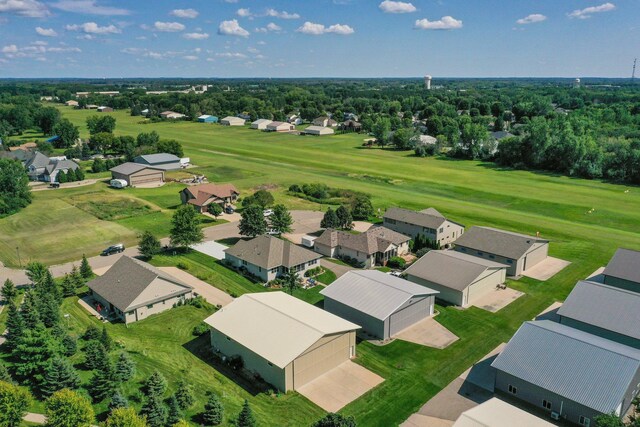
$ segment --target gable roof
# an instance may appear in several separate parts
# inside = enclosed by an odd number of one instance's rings
[[[529,251],[538,243],[548,243],[548,241],[540,238],[512,232],[488,227],[474,226],[461,235],[455,242],[456,246],[461,246],[514,259],[519,259]]]
[[[244,123],[246,121],[242,118],[233,116],[226,116],[220,121],[236,122],[240,122]]]
[[[613,412],[620,405],[634,377],[640,368],[640,350],[635,349],[549,320],[543,320],[524,323],[490,366],[549,391],[605,414]]]
[[[320,292],[323,295],[380,320],[386,319],[408,301],[412,298],[437,294],[437,291],[421,286],[400,278],[375,270],[353,270],[346,273]]]
[[[432,208],[427,209],[418,212],[411,210],[399,208],[388,208],[384,215],[385,220],[386,218],[428,228],[437,229],[446,221],[446,218],[436,210]]]
[[[553,424],[497,398],[493,397],[487,401],[477,406],[462,413],[453,426],[454,427],[510,427],[514,426],[523,427],[553,427]]]
[[[248,262],[255,265],[266,269],[270,269],[281,266],[287,267],[291,267],[305,263],[322,257],[322,255],[304,248],[295,245],[290,242],[272,236],[262,235],[249,240],[240,240],[233,246],[225,250],[225,253]]]
[[[475,282],[488,270],[507,269],[505,265],[451,250],[431,250],[405,270],[406,274],[414,276],[443,286],[455,290],[462,291]]]
[[[579,281],[558,311],[558,315],[569,318],[610,331],[626,336],[640,340],[640,294],[638,293],[599,283],[587,281]]]
[[[412,239],[407,236],[384,227],[379,226],[371,228],[365,232],[357,234],[353,234],[345,231],[330,229],[326,229],[315,241],[316,244],[321,244],[331,247],[341,246],[371,255],[377,252],[384,252],[392,244],[398,246]]]
[[[67,170],[71,169],[75,170],[79,168],[79,165],[75,162],[71,160],[60,160],[58,161],[52,161],[47,165],[45,169],[47,174],[51,174],[53,172],[57,170],[62,170],[66,169]]]
[[[87,286],[123,312],[172,296],[177,296],[191,291],[192,287],[160,270],[151,265],[127,256],[122,256],[106,273],[88,282]],[[158,279],[173,286],[162,288],[165,293],[153,295],[147,295],[147,299],[139,302],[139,298],[152,284],[156,284]]]
[[[258,119],[252,122],[253,125],[265,124],[269,124],[273,122],[272,120],[268,119]]]
[[[498,140],[509,137],[511,137],[516,136],[507,131],[495,131],[490,133],[491,137],[497,140]]]
[[[141,161],[145,162],[151,165],[155,164],[166,163],[180,162],[180,159],[176,156],[172,154],[166,153],[156,153],[154,154],[150,154],[137,156],[134,160],[134,162],[138,163]]]
[[[197,206],[202,206],[208,200],[213,197],[222,199],[225,198],[231,198],[235,194],[240,194],[239,192],[233,184],[218,184],[208,183],[194,186],[189,186],[181,191],[185,192],[189,194],[194,198],[188,200],[188,204],[193,204]]]
[[[613,277],[638,283],[640,284],[640,252],[628,249],[619,248],[614,255],[603,272],[604,275]]]
[[[361,327],[282,292],[278,291],[248,294],[244,294],[206,319],[207,324],[280,368],[284,368],[324,336],[344,332],[354,331]]]
[[[285,125],[289,128],[291,125],[291,124],[287,122],[275,121],[270,122],[272,123],[267,124],[267,128],[276,128]]]
[[[137,163],[131,162],[126,162],[121,164],[110,169],[111,172],[122,173],[120,174],[128,175],[132,174],[141,170],[148,169],[157,170],[162,171],[162,169],[156,169],[148,165],[144,164]]]
[[[31,158],[27,158],[25,165],[28,168],[32,166],[37,169],[45,168],[50,162],[50,158],[38,151],[36,151]]]

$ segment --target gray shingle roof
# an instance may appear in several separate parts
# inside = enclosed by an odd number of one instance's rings
[[[586,281],[579,281],[557,313],[561,316],[569,318],[629,337],[640,339],[640,294],[604,284]]]
[[[347,273],[336,280],[331,285],[319,292],[325,296],[381,320],[385,320],[399,308],[412,298],[420,296],[435,295],[437,291],[421,286],[400,278],[375,270],[354,270]]]
[[[488,270],[493,270],[507,268],[505,265],[451,250],[431,250],[426,254],[414,263],[406,270],[406,274],[430,281],[451,289],[462,291],[475,282]]]
[[[255,265],[266,269],[270,269],[281,266],[287,267],[291,267],[305,263],[315,259],[320,259],[322,255],[295,245],[287,241],[279,239],[273,236],[261,235],[249,240],[240,240],[233,246],[225,250],[226,253]]]
[[[165,163],[179,162],[181,160],[177,156],[167,153],[158,153],[154,154],[143,155],[139,156],[134,159],[135,162],[145,162],[151,165]]]
[[[62,160],[58,161],[53,161],[46,166],[46,170],[49,175],[56,170],[68,170],[70,169],[75,170],[79,168],[79,165],[75,162],[71,160]]]
[[[540,238],[488,227],[475,226],[468,230],[455,241],[455,245],[469,248],[513,259],[519,259],[529,251],[537,243],[548,243],[548,241]]]
[[[371,228],[364,233],[354,234],[348,232],[331,229],[325,230],[315,241],[316,244],[322,244],[331,247],[339,246],[365,253],[371,255],[377,252],[385,251],[391,244],[398,245],[408,242],[412,238],[384,227],[377,226]]]
[[[160,270],[151,265],[127,256],[122,256],[105,274],[91,281],[87,284],[90,289],[96,292],[121,311],[125,311],[137,308],[131,305],[142,292],[155,280],[159,278],[184,288],[184,291],[175,293],[171,296],[175,296],[190,292],[192,287]],[[139,305],[144,305],[150,301]],[[164,295],[165,298],[170,295]]]
[[[125,163],[121,164],[110,169],[111,172],[121,173],[122,174],[129,175],[144,169],[155,169],[148,165],[144,164],[129,162]]]
[[[418,212],[400,208],[390,208],[385,212],[384,217],[386,219],[390,219],[428,228],[437,229],[447,220],[441,214],[434,209],[431,211],[424,211]]]
[[[31,158],[26,160],[25,167],[35,166],[34,167],[38,169],[43,168],[45,168],[50,163],[50,159],[46,156],[43,154],[39,152],[35,152]]]
[[[602,413],[611,413],[619,406],[634,377],[640,368],[640,351],[548,320],[542,320],[523,324],[491,366],[504,372]]]
[[[623,248],[619,248],[610,261],[603,273],[605,275],[614,277],[638,283],[640,284],[640,252]]]

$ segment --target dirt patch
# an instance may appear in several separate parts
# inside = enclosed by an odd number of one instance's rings
[[[90,195],[85,195],[72,197],[68,200],[72,205],[80,209],[101,220],[110,221],[114,221],[141,216],[157,211],[149,205],[139,200],[131,198],[104,194],[100,194],[100,196]]]
[[[279,189],[279,185],[271,183],[267,183],[253,188],[253,190],[257,191],[260,190],[272,191],[277,189],[278,187]]]

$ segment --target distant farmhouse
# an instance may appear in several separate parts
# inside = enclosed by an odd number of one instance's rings
[[[410,210],[398,208],[389,208],[385,213],[383,219],[383,225],[388,228],[397,232],[410,236],[415,239],[418,235],[422,235],[431,241],[444,248],[453,242],[464,233],[464,225],[448,220],[439,212],[436,209],[430,208],[417,212]]]
[[[199,211],[203,213],[207,211],[209,205],[213,204],[217,204],[224,208],[235,203],[240,194],[233,184],[217,184],[210,183],[191,186],[189,186],[180,191],[181,203],[193,205]]]
[[[548,253],[549,241],[540,238],[488,227],[475,226],[471,228],[455,241],[455,250],[471,255],[508,265],[507,276],[519,276],[524,272],[547,258]]]
[[[225,262],[238,269],[243,269],[254,276],[259,278],[264,282],[268,282],[287,273],[294,272],[301,276],[309,269],[317,267],[318,261],[322,256],[314,252],[273,236],[261,235],[249,240],[240,240],[233,246],[225,250]]]
[[[364,265],[364,268],[372,268],[376,265],[386,265],[387,261],[395,256],[400,256],[409,252],[409,245],[410,237],[384,227],[373,227],[363,233],[357,234],[327,228],[314,242],[314,250],[323,255],[334,258],[348,257]]]
[[[431,250],[405,270],[406,277],[410,281],[438,291],[437,299],[459,306],[466,307],[473,304],[478,300],[506,281],[506,274],[507,266],[502,264],[454,251],[446,250]]]
[[[178,302],[187,300],[193,297],[193,288],[151,265],[123,255],[105,274],[87,283],[93,298],[98,302],[101,314],[106,317],[112,315],[127,324],[142,320],[150,316],[170,309]]]
[[[204,321],[211,327],[211,345],[214,352],[226,358],[241,357],[244,368],[258,375],[267,382],[281,391],[296,390],[339,365],[356,356],[356,331],[359,326],[282,292],[265,292],[243,295],[218,311]]]
[[[433,315],[434,311],[434,297],[438,292],[428,288],[408,282],[403,279],[375,270],[354,270],[346,273],[320,292],[324,297],[324,309],[327,311],[361,326],[364,332],[379,339],[387,340],[405,329],[422,320]]]

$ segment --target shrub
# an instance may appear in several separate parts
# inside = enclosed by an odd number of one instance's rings
[[[195,336],[201,336],[207,333],[209,330],[208,325],[203,322],[201,322],[193,328],[192,334]]]
[[[301,193],[302,191],[301,187],[297,184],[292,184],[288,189],[288,191],[295,193]]]
[[[427,247],[424,247],[420,249],[415,253],[418,258],[420,258],[430,251],[431,249]]]
[[[187,263],[183,262],[178,262],[180,263],[177,263],[176,267],[182,270],[189,270],[189,265]]]
[[[406,262],[403,258],[396,256],[394,257],[393,257],[388,261],[387,265],[392,268],[404,268]]]

